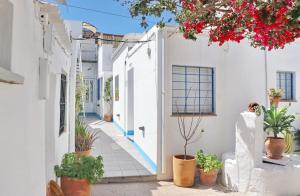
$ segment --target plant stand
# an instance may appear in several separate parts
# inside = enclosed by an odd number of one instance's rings
[[[236,142],[235,153],[227,153],[223,154],[224,168],[222,172],[222,183],[232,190],[245,193],[250,193],[254,195],[298,195],[300,192],[299,180],[300,176],[300,156],[294,154],[290,155],[284,155],[283,160],[277,160],[278,164],[270,163],[263,163],[263,121],[261,117],[257,117],[254,113],[246,112],[240,114],[240,117],[237,122],[236,131]],[[280,161],[284,161],[282,165]]]

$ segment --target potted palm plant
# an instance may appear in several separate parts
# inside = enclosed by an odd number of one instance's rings
[[[184,154],[174,155],[173,158],[173,176],[174,184],[178,186],[185,187],[190,187],[194,185],[194,181],[196,165],[196,160],[194,156],[187,154],[187,148],[189,144],[193,143],[198,140],[202,132],[205,132],[201,129],[199,129],[200,124],[202,120],[202,113],[197,114],[192,112],[191,123],[186,122],[186,117],[184,113],[179,112],[178,106],[176,102],[177,111],[176,115],[177,117],[180,135],[181,135],[184,141]],[[196,97],[194,103],[194,109],[196,105]],[[190,88],[188,95],[191,90]]]
[[[288,112],[288,107],[278,108],[277,107],[273,105],[269,108],[271,109],[265,109],[267,108],[263,107],[264,115],[264,131],[269,135],[267,138],[265,142],[265,146],[267,155],[268,158],[275,159],[281,159],[285,148],[285,142],[284,135],[288,133],[295,119],[295,117],[296,116],[287,114]],[[271,133],[272,136],[270,136]]]
[[[56,176],[61,178],[61,187],[63,192],[65,196],[91,196],[91,190],[90,185],[95,183],[101,179],[104,173],[102,159],[101,155],[97,157],[89,156],[85,156],[77,157],[75,153],[68,153],[64,155],[61,165],[56,165],[54,169]]]
[[[108,110],[104,115],[104,120],[107,122],[111,122],[112,120],[113,115],[112,114],[111,109],[112,111],[112,103],[113,99],[112,94],[112,86],[111,86],[113,78],[111,77],[107,79],[105,83],[104,94],[104,98],[103,96],[104,101],[106,104],[108,108]]]
[[[78,116],[75,121],[75,151],[78,156],[89,155],[91,154],[91,150],[95,141],[98,137],[97,136],[98,132],[94,131],[89,131],[87,126]]]
[[[217,159],[218,158],[214,155],[205,155],[202,150],[201,150],[196,153],[197,168],[197,172],[200,177],[200,183],[206,186],[212,186],[216,184],[217,177],[220,169],[223,167],[223,163]]]
[[[283,90],[282,89],[278,89],[270,88],[268,91],[269,98],[270,100],[270,104],[276,106],[274,107],[278,107],[278,105],[280,101],[283,94]]]

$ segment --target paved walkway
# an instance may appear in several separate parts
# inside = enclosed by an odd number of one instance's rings
[[[95,196],[241,196],[244,194],[238,193],[227,192],[224,187],[218,186],[212,187],[208,187],[197,185],[191,188],[183,188],[175,186],[172,182],[159,181],[161,182],[156,182],[134,183],[123,183],[101,184],[92,186],[92,195]]]
[[[111,177],[117,177],[140,176],[144,176],[156,174],[151,169],[150,165],[145,161],[138,151],[132,144],[114,124],[105,122],[94,117],[87,117],[86,121],[91,128],[95,130],[99,131],[99,138],[100,139],[96,140],[92,154],[96,156],[96,155],[100,155],[103,157],[104,167],[104,178]]]

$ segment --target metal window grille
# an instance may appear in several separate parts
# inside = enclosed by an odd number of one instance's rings
[[[215,102],[214,104],[215,95],[214,88],[215,90],[214,72],[214,68],[201,67],[183,66],[173,65],[172,70],[172,113],[174,114],[178,113],[195,114],[215,113]]]
[[[60,100],[60,123],[59,134],[62,134],[64,132],[65,128],[65,117],[66,101],[66,75],[63,75],[62,73],[61,78],[61,83]]]
[[[295,98],[295,76],[293,72],[277,72],[277,88],[283,90],[283,93],[282,100],[294,100]]]

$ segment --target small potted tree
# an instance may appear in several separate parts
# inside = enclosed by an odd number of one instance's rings
[[[104,98],[103,96],[104,101],[106,104],[108,109],[106,113],[104,115],[104,121],[109,122],[111,122],[113,117],[111,110],[112,110],[112,99],[113,101],[112,92],[112,86],[111,86],[113,78],[111,77],[107,79],[105,83],[104,94]]]
[[[102,159],[101,155],[97,157],[89,156],[83,156],[79,157],[74,153],[68,153],[64,155],[61,165],[56,165],[54,169],[55,169],[56,176],[61,178],[61,188],[65,196],[91,196],[91,191],[90,184],[95,183],[101,179],[104,173]]]
[[[184,145],[183,148],[184,150],[184,154],[176,155],[173,156],[173,176],[174,184],[181,187],[190,187],[194,185],[194,181],[196,165],[196,160],[194,156],[190,155],[187,154],[187,149],[188,145],[197,141],[204,130],[198,128],[202,120],[202,116],[203,115],[199,114],[192,113],[191,121],[190,123],[186,122],[186,118],[185,115],[180,112],[179,111],[177,103],[176,105],[177,109],[177,113],[175,114],[178,118],[177,117],[179,131],[184,141]],[[196,105],[196,99],[195,97],[194,104],[194,109]],[[188,95],[191,90],[191,88],[188,93]]]
[[[295,119],[295,115],[288,115],[288,109],[287,107],[281,108],[277,108],[277,107],[273,105],[269,108],[271,109],[265,109],[267,108],[263,107],[264,115],[264,131],[269,135],[266,140],[265,142],[265,146],[267,155],[268,158],[273,159],[281,159],[285,148],[285,142],[284,135],[288,133]]]
[[[212,186],[216,184],[217,177],[220,169],[223,167],[223,163],[217,159],[218,158],[214,155],[205,155],[202,150],[198,151],[196,155],[197,167],[197,172],[200,177],[200,183],[206,186]]]
[[[276,106],[274,107],[278,107],[280,101],[283,94],[283,90],[282,89],[278,89],[270,88],[268,91],[269,98],[270,100],[270,104]]]
[[[87,126],[78,116],[75,121],[75,151],[78,156],[81,156],[85,155],[86,156],[91,154],[91,150],[96,139],[98,139],[97,134],[99,133],[95,131],[89,131]]]

